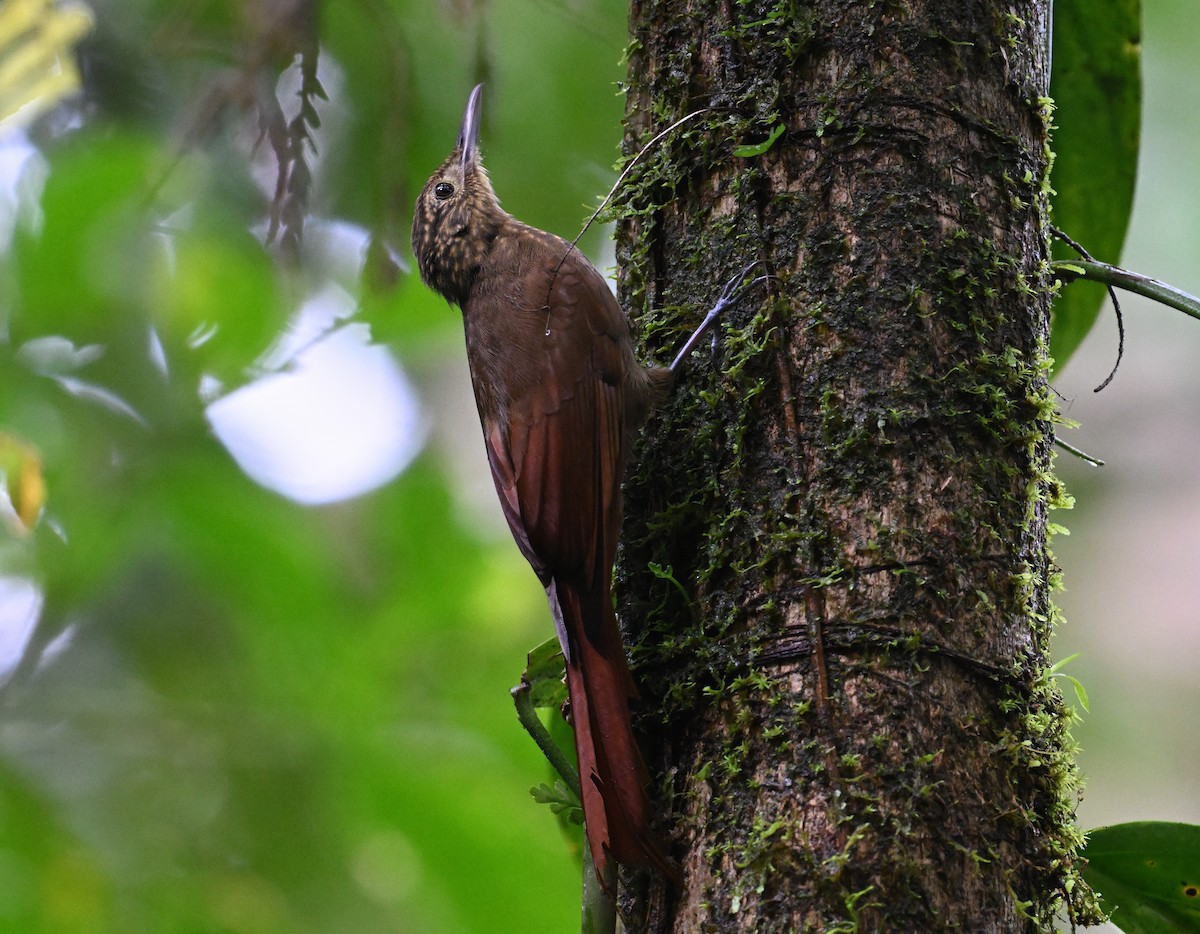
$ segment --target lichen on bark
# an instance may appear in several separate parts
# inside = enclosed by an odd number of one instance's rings
[[[665,359],[728,278],[752,260],[774,278],[724,316],[715,350],[697,353],[673,401],[649,425],[627,487],[620,595],[643,697],[641,725],[675,850],[685,862],[680,892],[636,884],[626,913],[641,929],[686,931],[1017,930],[1048,928],[1056,912],[1086,921],[1095,910],[1074,865],[1076,781],[1065,708],[1045,671],[1051,611],[1047,513],[1060,491],[1050,472],[1053,408],[1044,378],[1049,292],[1045,222],[1048,143],[1044,2],[670,2],[649,0],[632,4],[626,151],[631,155],[664,126],[701,107],[707,110],[664,139],[632,173],[616,204],[621,292],[651,353]],[[735,149],[766,140],[781,123],[786,129],[763,154],[740,159]]]

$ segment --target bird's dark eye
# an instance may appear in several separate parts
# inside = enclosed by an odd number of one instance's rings
[[[440,200],[446,200],[454,193],[455,189],[451,183],[443,181],[438,183],[434,187],[434,192],[436,197]]]

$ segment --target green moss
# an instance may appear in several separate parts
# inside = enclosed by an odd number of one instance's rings
[[[1015,714],[1012,729],[1002,734],[1014,781],[1032,780],[1036,785],[1029,797],[1036,809],[1021,816],[1037,827],[1041,851],[1030,856],[1035,872],[1050,875],[1037,888],[1057,893],[1055,898],[1022,899],[1022,891],[1014,891],[1014,900],[1038,924],[1050,930],[1057,915],[1065,912],[1073,925],[1098,924],[1104,918],[1094,894],[1082,878],[1078,852],[1085,841],[1074,817],[1083,783],[1076,762],[1078,748],[1069,730],[1077,714],[1064,702],[1051,671],[1046,649],[1061,615],[1051,596],[1062,583],[1047,542],[1056,527],[1048,520],[1051,510],[1071,508],[1072,501],[1061,481],[1053,474],[1051,448],[1055,424],[1060,420],[1046,380],[1049,367],[1047,331],[1040,332],[1026,402],[1035,407],[1038,431],[1026,440],[1034,471],[1027,490],[1026,531],[1040,544],[1041,563],[1015,578],[1024,616],[1031,622],[1036,650],[1016,664],[1001,706]],[[1047,237],[1048,174],[1054,159],[1047,143],[1044,175],[1036,181],[1043,237]],[[1037,270],[1039,287],[1049,294],[1053,281],[1044,257]],[[1044,99],[1038,107],[1048,141],[1052,108]]]

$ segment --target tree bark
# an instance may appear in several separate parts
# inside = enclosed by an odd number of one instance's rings
[[[660,141],[631,174],[617,208],[622,300],[634,310],[650,354],[665,361],[727,279],[753,260],[773,278],[724,315],[715,351],[696,354],[669,406],[649,424],[628,488],[619,598],[642,694],[640,727],[672,847],[685,872],[678,890],[646,877],[626,877],[625,923],[645,931],[1019,931],[1048,928],[1057,912],[1085,921],[1093,910],[1074,861],[1076,780],[1066,710],[1045,668],[1053,615],[1047,513],[1062,493],[1050,470],[1054,407],[1044,378],[1050,287],[1045,233],[1048,159],[1046,0],[814,3],[633,0],[626,151],[630,157],[666,125],[699,108],[709,108]],[[738,156],[735,148],[765,142],[780,124],[784,131],[763,154]]]

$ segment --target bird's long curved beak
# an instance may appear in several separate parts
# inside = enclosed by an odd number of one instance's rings
[[[462,167],[465,176],[474,168],[477,155],[477,148],[480,124],[482,89],[484,84],[479,84],[474,88],[469,97],[464,113],[457,147],[461,153]]]

